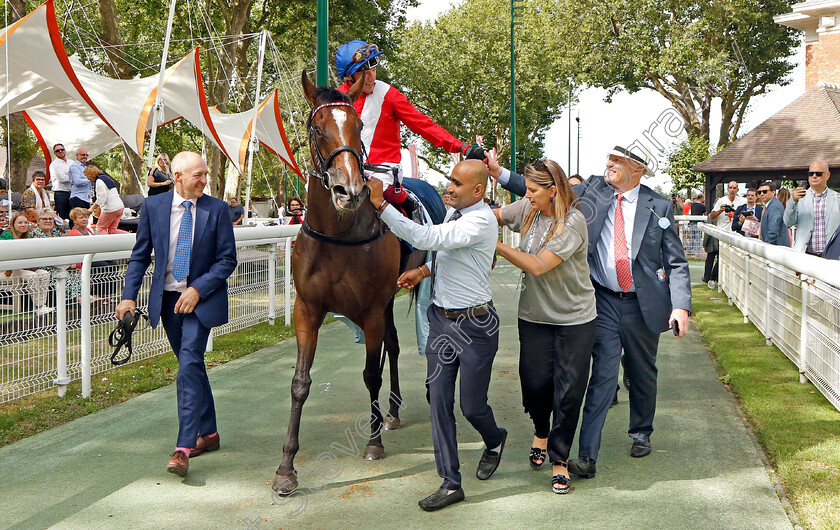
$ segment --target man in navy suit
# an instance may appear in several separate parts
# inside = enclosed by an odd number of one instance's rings
[[[765,205],[764,213],[761,219],[760,237],[762,241],[775,245],[790,247],[790,240],[789,231],[783,220],[785,209],[784,205],[776,198],[776,185],[772,182],[766,182],[759,186],[758,193]]]
[[[149,296],[148,315],[153,328],[161,321],[180,365],[176,381],[179,423],[179,431],[176,447],[167,465],[167,471],[182,476],[188,473],[189,458],[221,447],[217,430],[214,403],[204,360],[207,339],[212,328],[228,321],[227,279],[236,267],[237,262],[234,235],[226,202],[202,194],[207,183],[208,169],[206,163],[196,152],[181,152],[172,159],[171,166],[175,184],[174,190],[147,198],[142,207],[135,244],[126,272],[122,299],[116,309],[116,315],[120,320],[127,310],[134,313],[139,289],[154,250],[155,264]]]

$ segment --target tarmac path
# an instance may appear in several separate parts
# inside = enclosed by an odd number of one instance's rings
[[[174,384],[0,449],[0,464],[4,486],[0,502],[0,528],[200,528],[355,527],[384,528],[422,527],[489,528],[791,528],[791,524],[728,391],[724,389],[693,324],[682,341],[663,333],[658,356],[660,384],[652,454],[639,460],[629,457],[627,392],[622,389],[619,403],[608,415],[595,479],[574,478],[572,493],[561,497],[550,492],[551,466],[533,472],[526,461],[534,429],[522,408],[517,367],[518,347],[514,285],[518,274],[501,265],[494,274],[495,301],[501,316],[501,341],[490,389],[490,402],[499,423],[510,431],[501,467],[489,481],[479,481],[473,474],[483,448],[480,438],[457,411],[465,502],[435,513],[421,512],[416,502],[438,488],[424,385],[425,361],[405,346],[400,365],[404,402],[401,414],[403,429],[383,434],[387,458],[374,463],[362,460],[364,419],[370,408],[362,377],[364,349],[352,342],[352,333],[340,322],[322,328],[312,376],[312,390],[303,412],[301,448],[296,461],[302,487],[291,498],[276,498],[269,487],[280,460],[287,426],[296,347],[293,338],[211,370],[222,449],[191,459],[189,477],[182,479],[164,471],[178,427]],[[404,343],[413,342],[413,317],[407,317],[407,296],[397,303],[397,317]]]

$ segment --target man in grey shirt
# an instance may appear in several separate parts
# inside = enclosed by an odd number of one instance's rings
[[[483,202],[488,176],[485,164],[476,160],[467,160],[455,165],[448,188],[450,209],[443,224],[425,227],[413,223],[384,201],[382,182],[376,179],[367,181],[371,191],[370,200],[395,234],[417,248],[432,251],[429,263],[400,275],[399,286],[412,288],[425,278],[432,276],[431,305],[428,311],[430,328],[426,351],[433,437],[437,470],[444,482],[436,492],[418,503],[426,511],[438,510],[464,499],[458,457],[456,424],[453,410],[456,379],[461,368],[460,386],[461,408],[465,417],[481,435],[486,447],[475,475],[482,480],[488,479],[498,467],[507,433],[497,425],[487,399],[493,361],[498,348],[499,321],[491,299],[490,272],[498,235],[498,224],[489,206]]]

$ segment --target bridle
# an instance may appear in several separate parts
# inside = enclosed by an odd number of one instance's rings
[[[345,102],[332,102],[319,105],[312,110],[307,121],[307,127],[310,143],[315,156],[314,162],[316,167],[309,170],[309,174],[314,177],[319,179],[324,187],[329,190],[333,187],[330,184],[328,170],[336,157],[343,152],[349,152],[356,158],[360,173],[366,182],[364,159],[366,155],[363,143],[361,155],[354,147],[347,145],[341,145],[324,157],[317,143],[315,136],[315,130],[312,124],[313,118],[317,112],[324,108],[331,107],[349,107],[356,114],[355,108],[352,104]]]
[[[326,190],[331,190],[332,186],[330,183],[328,171],[335,158],[343,152],[349,152],[355,157],[363,179],[367,182],[368,178],[365,173],[365,169],[377,171],[379,167],[366,164],[367,154],[363,143],[361,143],[362,151],[361,155],[354,147],[347,145],[342,145],[336,148],[324,157],[316,141],[314,128],[312,122],[315,114],[323,108],[334,107],[348,107],[358,116],[353,105],[346,102],[328,102],[315,107],[310,113],[307,124],[310,145],[314,154],[314,168],[309,169],[309,174],[319,180]],[[368,238],[347,241],[340,238],[351,232],[354,227],[355,219],[354,211],[354,222],[345,232],[335,235],[322,233],[313,229],[305,218],[301,228],[302,232],[316,240],[342,246],[357,246],[367,244],[381,238],[390,230],[381,220],[377,218],[378,230]]]

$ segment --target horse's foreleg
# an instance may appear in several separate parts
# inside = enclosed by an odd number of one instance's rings
[[[303,404],[308,397],[311,383],[310,372],[317,344],[318,330],[323,320],[325,313],[319,308],[314,308],[298,300],[295,305],[294,313],[296,337],[298,350],[296,366],[291,387],[291,410],[286,442],[283,447],[283,459],[275,474],[272,486],[273,490],[280,494],[290,494],[297,488],[298,483],[294,466],[294,458],[299,448],[299,431]]]
[[[363,375],[366,386],[369,391],[371,406],[370,431],[370,438],[363,455],[366,460],[378,460],[386,457],[381,439],[381,433],[383,425],[383,417],[379,400],[379,395],[382,384],[381,358],[385,328],[385,318],[384,311],[369,311],[364,321],[364,328],[366,344],[366,361]]]
[[[400,391],[398,367],[398,358],[400,353],[399,340],[394,320],[394,299],[392,298],[385,313],[385,323],[384,344],[385,350],[388,356],[390,380],[389,411],[384,420],[384,426],[385,430],[396,430],[400,428],[401,424],[399,416],[399,410],[402,406],[402,400]]]

